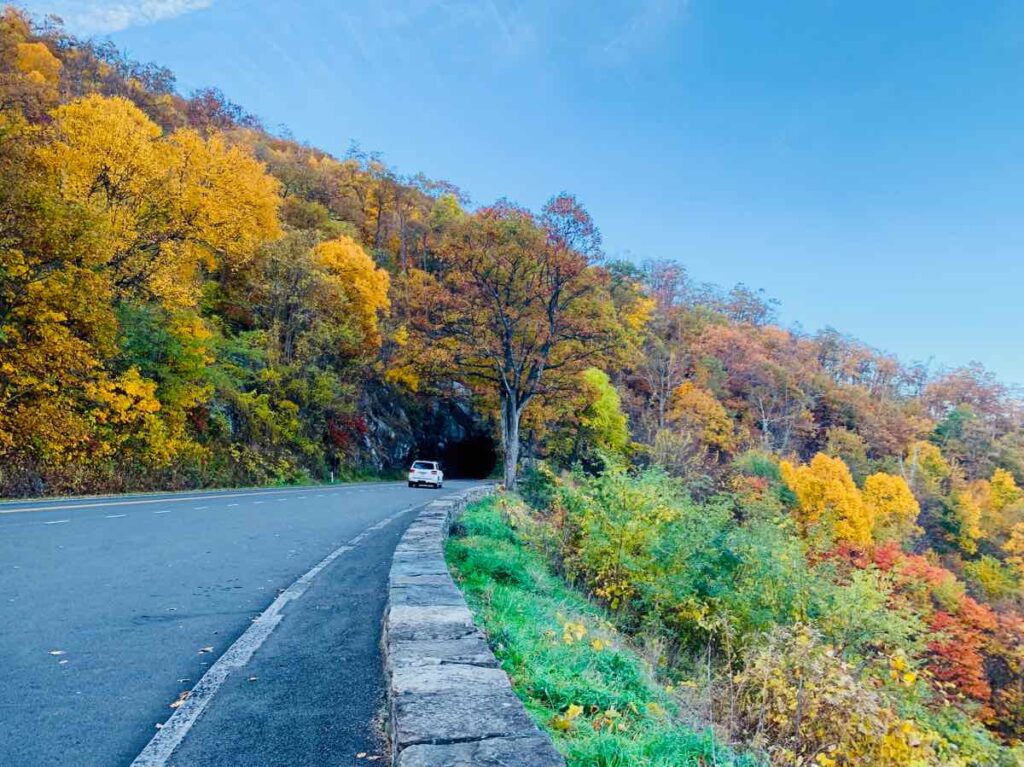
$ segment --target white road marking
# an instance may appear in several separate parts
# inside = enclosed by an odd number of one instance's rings
[[[246,665],[254,654],[270,635],[283,618],[282,610],[288,603],[301,597],[317,575],[343,554],[351,550],[373,532],[382,528],[416,507],[409,506],[379,521],[333,551],[281,593],[249,626],[216,661],[193,688],[189,696],[154,736],[129,767],[165,767],[172,755],[218,691],[231,672]]]
[[[115,500],[94,501],[71,504],[15,507],[9,508],[7,504],[0,504],[0,514],[9,514],[34,511],[46,511],[134,505],[148,505],[208,500],[212,498],[218,499],[260,496],[270,496],[295,493],[299,489],[240,492],[218,494],[212,497],[210,494],[165,498],[149,498],[119,501]],[[329,492],[344,492],[354,489],[359,486],[348,485],[325,488]]]
[[[194,509],[192,510],[204,510],[209,508],[209,506],[197,506],[192,508]]]
[[[161,510],[157,511],[152,512],[158,515],[171,513],[171,510]]]
[[[258,505],[264,503],[264,501],[253,501],[254,505]]]
[[[237,503],[230,503],[232,504],[227,504],[227,507],[230,508],[239,506],[239,504]]]
[[[106,515],[105,518],[108,519],[123,518],[129,516],[126,514],[115,514],[113,515]]]
[[[52,525],[61,524],[70,522],[70,519],[64,519],[62,520],[48,521],[43,524]]]

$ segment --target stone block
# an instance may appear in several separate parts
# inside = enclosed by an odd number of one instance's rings
[[[424,744],[410,746],[401,753],[396,763],[397,767],[564,767],[564,760],[546,737],[525,737],[521,738],[496,738],[470,742],[432,745]]]

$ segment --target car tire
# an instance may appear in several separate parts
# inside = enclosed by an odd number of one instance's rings
[[[408,487],[411,488],[415,487],[415,483],[411,481],[408,482]]]

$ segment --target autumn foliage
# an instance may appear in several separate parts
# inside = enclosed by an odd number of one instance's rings
[[[1020,396],[978,365],[943,371],[905,363],[829,328],[812,334],[778,325],[775,301],[741,284],[726,290],[694,281],[679,262],[626,263],[605,257],[597,224],[574,194],[559,192],[539,212],[505,201],[476,206],[451,182],[399,174],[377,155],[355,148],[341,158],[273,133],[214,89],[178,94],[172,74],[8,9],[0,17],[0,494],[18,495],[288,482],[400,469],[414,452],[437,450],[468,436],[503,460],[503,476],[540,510],[544,551],[672,676],[705,679],[709,720],[777,766],[1015,764],[1024,732],[1024,415]]]

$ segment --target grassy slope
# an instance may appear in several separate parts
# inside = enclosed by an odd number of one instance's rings
[[[754,764],[723,749],[710,733],[697,733],[675,719],[671,694],[653,679],[647,663],[616,634],[599,609],[571,589],[549,569],[542,554],[512,527],[499,498],[491,497],[469,507],[460,524],[464,535],[450,539],[447,548],[448,561],[478,620],[484,627],[497,657],[535,721],[552,736],[571,767],[669,767]]]

